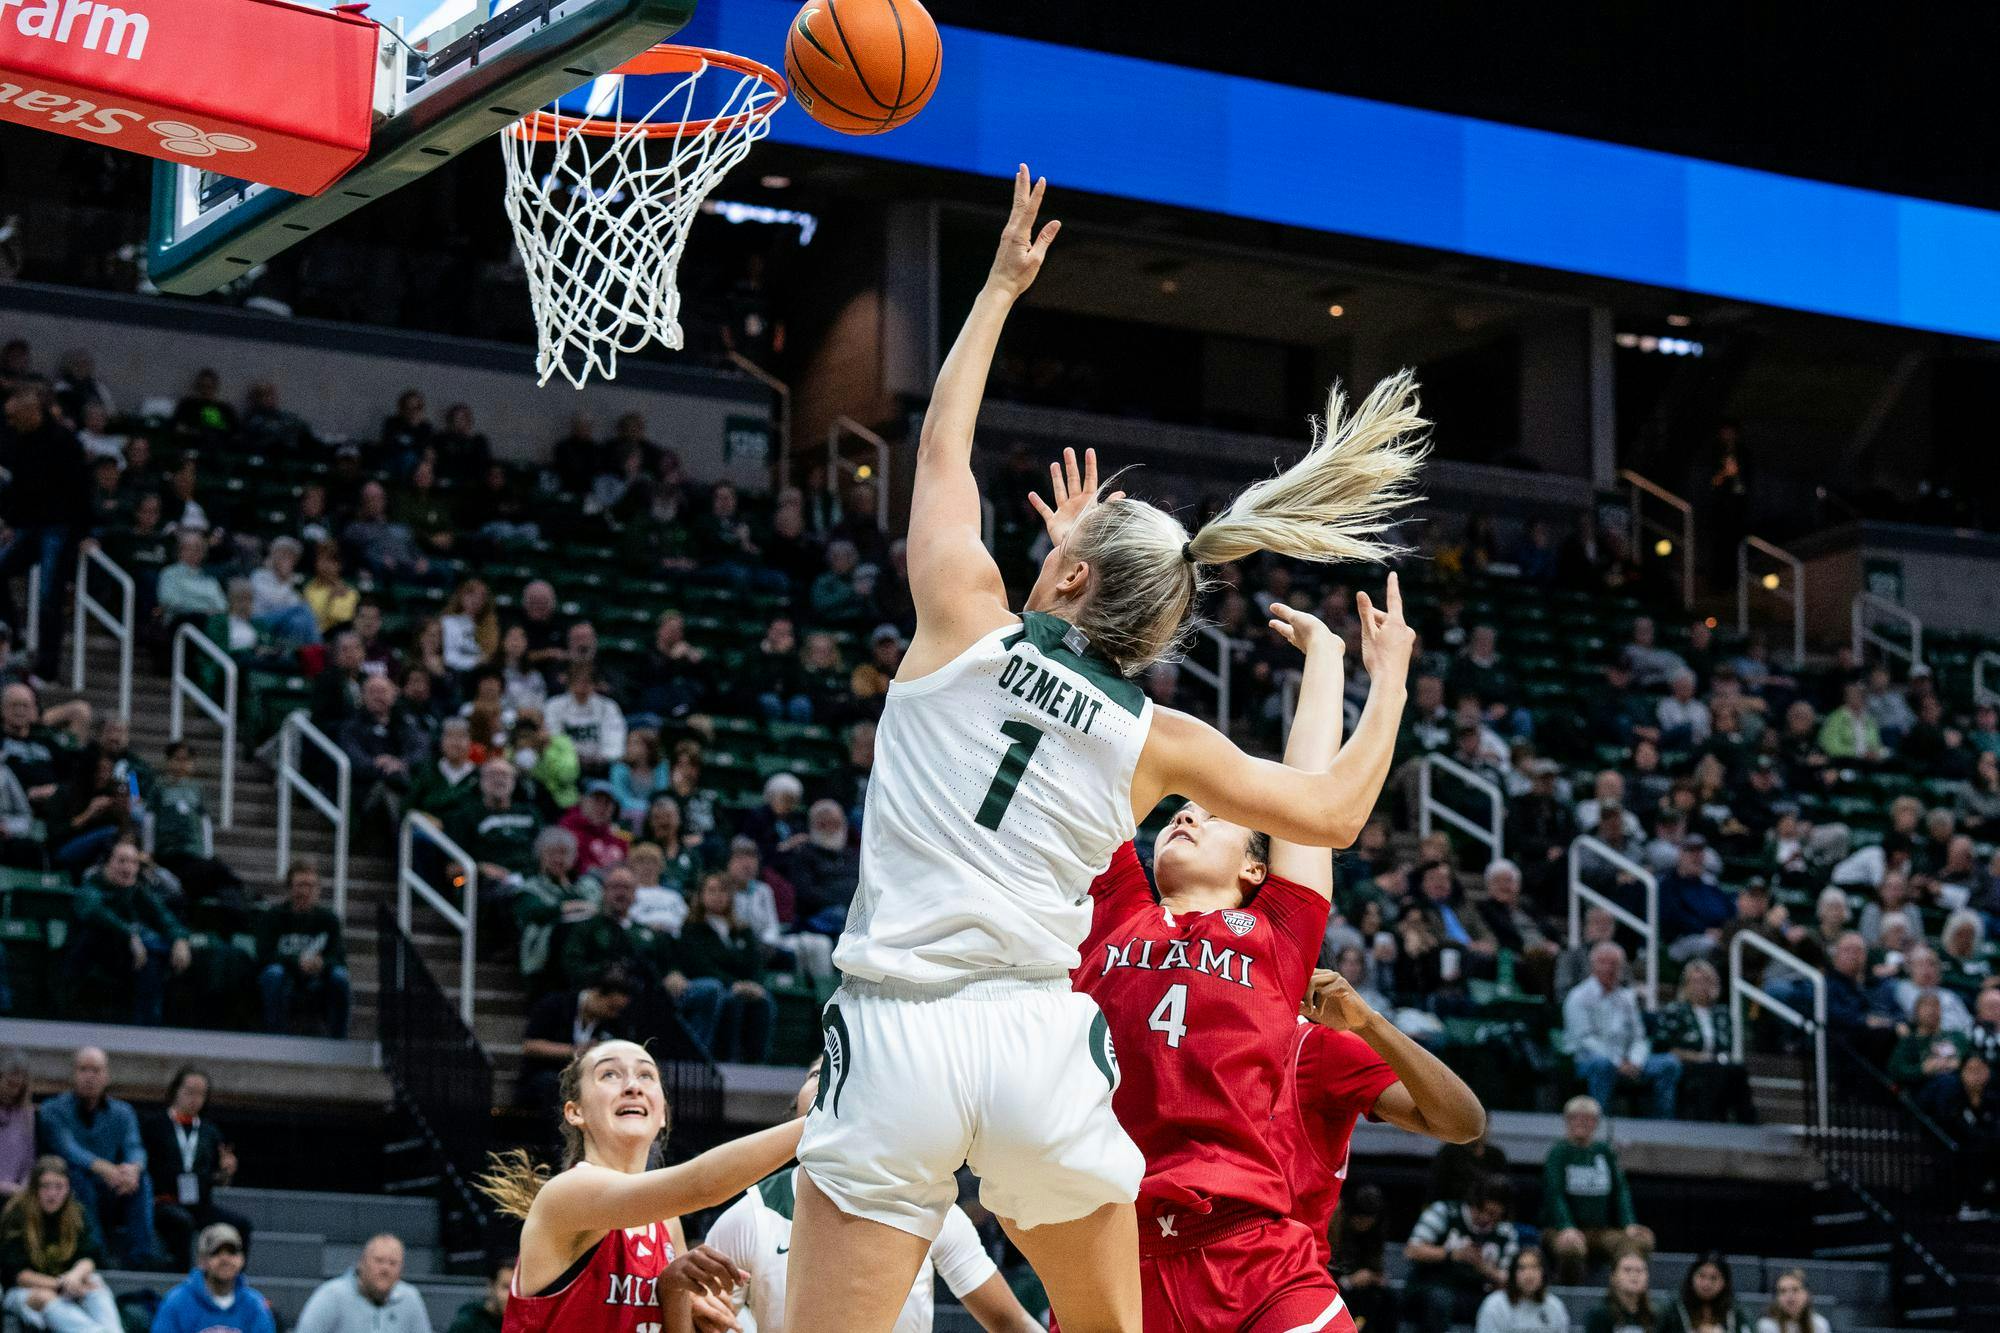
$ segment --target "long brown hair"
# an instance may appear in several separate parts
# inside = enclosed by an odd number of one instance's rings
[[[23,1238],[31,1268],[42,1273],[58,1273],[71,1266],[86,1229],[83,1207],[72,1193],[55,1215],[44,1214],[39,1201],[39,1187],[45,1176],[52,1174],[68,1179],[68,1165],[60,1156],[48,1155],[36,1159],[23,1189],[16,1193],[0,1213],[0,1234],[19,1233]]]
[[[502,1215],[525,1221],[539,1192],[556,1175],[524,1147],[489,1156],[489,1170],[474,1183],[494,1204]],[[567,1171],[585,1159],[586,1145],[583,1130],[567,1120],[562,1108],[580,1100],[583,1072],[590,1055],[605,1042],[598,1042],[577,1051],[561,1072],[558,1085],[558,1125],[562,1146],[560,1171]],[[672,1109],[662,1091],[665,1116],[659,1139],[663,1142],[671,1126]]]
[[[685,927],[693,927],[713,919],[714,915],[707,908],[703,900],[703,894],[712,882],[720,882],[724,877],[716,871],[703,876],[700,885],[690,901]],[[730,908],[725,919],[730,932],[734,933],[743,927],[736,913],[734,896],[732,892]]]
[[[1815,1312],[1813,1308],[1811,1292],[1803,1269],[1793,1268],[1780,1273],[1772,1284],[1773,1298],[1764,1315],[1775,1323],[1781,1331],[1794,1324],[1792,1318],[1784,1313],[1776,1298],[1777,1284],[1787,1279],[1796,1280],[1806,1295],[1806,1299],[1794,1325],[1803,1333],[1812,1333]]]
[[[492,593],[483,580],[469,577],[453,592],[443,612],[446,616],[467,614],[465,605],[468,589],[476,583],[485,595],[482,610],[473,620],[475,641],[483,657],[492,659],[500,644],[500,629]]]

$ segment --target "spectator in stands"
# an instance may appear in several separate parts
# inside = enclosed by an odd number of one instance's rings
[[[777,1005],[761,983],[766,948],[751,925],[740,916],[740,898],[723,875],[707,876],[689,910],[677,952],[680,969],[691,982],[711,980],[725,987],[725,995],[712,1035],[706,1043],[713,1059],[762,1063],[768,1051]]]
[[[330,735],[338,735],[343,727],[361,712],[363,670],[365,662],[365,648],[360,633],[350,629],[336,633],[328,646],[328,660],[323,670],[314,678],[310,708],[310,717],[315,726]]]
[[[700,839],[684,835],[680,804],[669,791],[655,796],[649,804],[640,837],[660,845],[665,862],[663,873],[670,885],[690,894],[697,885],[701,859],[698,854]]]
[[[618,824],[618,799],[616,790],[610,782],[600,779],[586,785],[582,799],[558,820],[558,826],[570,832],[577,840],[579,851],[577,866],[579,873],[588,875],[625,860],[631,835]]]
[[[344,578],[339,547],[332,541],[323,541],[315,548],[313,577],[304,586],[303,597],[323,635],[351,623],[359,609],[360,593]]]
[[[1865,687],[1865,708],[1875,723],[1884,748],[1893,749],[1899,746],[1905,735],[1916,725],[1917,719],[1906,694],[1892,685],[1888,668],[1878,664],[1869,670]]]
[[[80,982],[92,993],[112,997],[128,995],[132,1023],[157,1026],[162,1022],[166,977],[187,971],[193,958],[187,930],[156,891],[141,880],[142,854],[131,840],[118,840],[111,848],[101,866],[86,876],[76,898],[73,958]]]
[[[568,624],[562,619],[554,586],[544,580],[537,579],[524,586],[520,600],[520,617],[517,622],[527,634],[527,661],[542,673],[550,688],[558,688],[568,664],[567,643]]]
[[[764,785],[762,803],[745,817],[741,827],[742,834],[754,843],[761,858],[769,862],[788,855],[807,840],[806,822],[800,810],[804,797],[804,785],[793,773],[778,773],[771,776]]]
[[[1903,919],[1915,938],[1921,938],[1923,933],[1921,917],[1912,902],[1912,890],[1907,872],[1901,869],[1885,870],[1876,886],[1875,899],[1864,906],[1857,928],[1871,946],[1879,944],[1884,922],[1889,916],[1898,916]]]
[[[1634,620],[1629,641],[1621,651],[1620,660],[1632,674],[1634,683],[1640,690],[1654,690],[1668,685],[1678,673],[1687,670],[1687,663],[1679,654],[1658,645],[1656,625],[1651,618],[1642,616]]]
[[[1750,1333],[1749,1323],[1736,1306],[1732,1274],[1725,1258],[1719,1251],[1701,1254],[1685,1273],[1675,1302],[1667,1309],[1661,1325],[1662,1333]]]
[[[152,1180],[155,1224],[161,1244],[171,1262],[185,1266],[200,1257],[195,1250],[196,1233],[219,1224],[230,1228],[241,1251],[252,1229],[248,1218],[215,1202],[214,1189],[228,1185],[237,1171],[236,1153],[218,1125],[204,1115],[210,1092],[210,1077],[200,1068],[185,1066],[176,1071],[168,1085],[166,1106],[142,1116],[140,1130]]]
[[[268,380],[251,384],[246,396],[246,409],[241,420],[241,436],[246,447],[277,456],[296,450],[310,441],[311,431],[302,418],[282,408],[277,386]]]
[[[369,481],[362,487],[356,516],[343,531],[341,541],[359,564],[380,579],[391,581],[405,578],[421,579],[429,574],[431,566],[408,525],[392,520],[389,514],[387,491],[379,482]]]
[[[748,522],[741,513],[736,488],[728,482],[720,482],[710,491],[708,512],[691,523],[692,554],[710,575],[734,585],[765,592],[787,592],[782,573],[761,564],[761,552]]]
[[[239,419],[235,408],[220,396],[220,376],[214,369],[204,368],[195,374],[188,393],[176,405],[171,421],[176,433],[198,445],[223,445],[231,442],[239,427]]]
[[[1625,806],[1626,785],[1623,776],[1616,769],[1606,769],[1598,772],[1593,785],[1593,796],[1575,805],[1574,812],[1577,831],[1597,836],[1603,828],[1607,814],[1615,814],[1623,829],[1624,836],[1636,842],[1644,839],[1644,830],[1638,818]]]
[[[1942,963],[1937,952],[1924,945],[1916,945],[1905,957],[1906,978],[1893,983],[1890,992],[1903,1019],[1914,1020],[1917,1003],[1925,997],[1937,998],[1940,1006],[1940,1026],[1947,1032],[1967,1035],[1972,1027],[1972,1016],[1961,996],[1943,985],[1944,977]]]
[[[1478,1182],[1488,1177],[1506,1177],[1508,1168],[1508,1158],[1486,1131],[1480,1137],[1468,1143],[1442,1143],[1434,1156],[1428,1197],[1434,1200],[1463,1201]]]
[[[1398,1316],[1397,1292],[1387,1277],[1386,1245],[1381,1223],[1384,1201],[1380,1187],[1365,1183],[1349,1187],[1342,1195],[1331,1229],[1333,1251],[1332,1268],[1351,1315],[1358,1327],[1395,1330]]]
[[[539,540],[541,530],[529,501],[521,492],[512,473],[503,464],[491,463],[484,468],[480,484],[468,491],[462,504],[460,521],[464,529],[479,536],[485,543],[497,547],[531,544]],[[443,465],[449,470],[450,462],[446,459]]]
[[[1967,1054],[1955,1072],[1932,1080],[1924,1087],[1919,1103],[1959,1147],[1953,1173],[1960,1186],[1961,1221],[1981,1221],[1989,1219],[2000,1190],[2000,1105],[1989,1095],[1993,1065],[1977,1051]]]
[[[619,864],[603,873],[597,913],[571,926],[563,943],[562,974],[565,985],[579,990],[614,964],[623,967],[648,989],[658,985],[673,968],[670,938],[631,919],[631,911],[636,899],[636,880],[629,869]]]
[[[409,803],[412,809],[440,819],[457,806],[476,798],[478,766],[471,758],[473,743],[471,729],[465,718],[446,718],[440,725],[436,757],[421,763],[412,779]]]
[[[280,536],[272,542],[266,560],[251,575],[254,622],[282,642],[295,645],[320,643],[321,639],[317,618],[294,585],[297,566],[303,550],[299,540],[289,536]]]
[[[1773,1300],[1757,1323],[1756,1333],[1832,1333],[1831,1326],[1825,1316],[1813,1310],[1810,1291],[1803,1270],[1794,1268],[1779,1275],[1773,1291]]]
[[[227,1223],[216,1223],[204,1228],[192,1246],[197,1269],[166,1295],[154,1317],[151,1333],[276,1333],[275,1320],[266,1297],[241,1279],[245,1261],[245,1241],[237,1228]]]
[[[1412,1269],[1404,1291],[1404,1309],[1421,1333],[1445,1333],[1455,1321],[1472,1320],[1488,1293],[1503,1286],[1520,1245],[1517,1229],[1508,1219],[1513,1189],[1503,1177],[1488,1177],[1477,1184],[1463,1201],[1435,1200],[1422,1212],[1404,1248]]]
[[[545,715],[547,727],[569,738],[586,772],[603,773],[625,753],[626,719],[616,700],[597,689],[597,672],[591,664],[579,662],[569,668],[567,690],[550,698]]]
[[[107,413],[115,412],[115,400],[97,373],[93,354],[88,349],[76,348],[68,351],[62,356],[54,383],[54,399],[60,410],[71,419],[79,417],[89,407],[93,406]]]
[[[1965,1033],[1949,1031],[1943,1027],[1938,994],[1919,994],[1915,1001],[1908,1029],[1894,1047],[1887,1066],[1888,1077],[1913,1095],[1921,1092],[1937,1079],[1954,1079],[1970,1046]]]
[[[599,445],[594,436],[594,420],[586,413],[579,412],[572,417],[566,434],[551,447],[551,467],[562,489],[571,494],[580,496],[588,491],[591,481],[601,470]]]
[[[116,840],[133,836],[133,801],[130,786],[118,779],[113,762],[95,745],[85,747],[76,757],[77,776],[50,805],[47,822],[54,863],[60,868],[74,874],[96,863]]]
[[[1713,729],[1712,717],[1708,705],[1695,695],[1697,682],[1694,671],[1683,669],[1674,674],[1669,681],[1669,694],[1657,705],[1656,716],[1660,731],[1660,744],[1675,749],[1697,749],[1708,741]]]
[[[858,885],[859,856],[845,811],[837,801],[822,798],[809,808],[806,840],[793,848],[781,863],[795,890],[797,922],[802,930],[836,938],[844,928],[847,914]]]
[[[161,572],[157,587],[157,600],[160,612],[170,625],[223,614],[228,610],[228,601],[221,584],[204,566],[210,546],[206,536],[199,532],[182,530],[176,538],[177,561]]]
[[[460,584],[447,603],[440,623],[443,631],[443,654],[445,665],[458,676],[466,676],[497,654],[500,643],[500,628],[488,585],[481,579],[471,578]]]
[[[425,1301],[416,1289],[401,1280],[405,1259],[404,1244],[394,1235],[379,1234],[368,1241],[355,1268],[320,1285],[306,1302],[292,1333],[432,1333]]]
[[[1981,1054],[1990,1065],[2000,1064],[2000,987],[1984,987],[1977,993],[1974,1004],[1974,1022],[1967,1035],[1971,1050]]]
[[[1646,1254],[1629,1249],[1617,1255],[1613,1263],[1604,1299],[1585,1321],[1582,1333],[1631,1333],[1635,1330],[1649,1333],[1659,1326],[1659,1315],[1652,1304],[1649,1293],[1650,1275]]]
[[[544,709],[548,696],[547,683],[540,670],[529,661],[528,634],[523,626],[517,623],[508,626],[502,631],[497,665],[502,685],[501,701],[503,719],[525,708]]]
[[[533,990],[541,988],[551,956],[560,956],[559,935],[564,928],[588,919],[598,910],[599,887],[595,879],[577,879],[578,839],[567,827],[544,828],[535,840],[536,872],[521,879],[511,901],[519,937],[519,971]]]
[[[1747,1124],[1756,1120],[1746,1068],[1734,1062],[1732,1020],[1728,1007],[1720,1004],[1721,982],[1716,967],[1701,958],[1688,963],[1682,972],[1679,999],[1659,1012],[1656,1043],[1683,1066],[1678,1088],[1678,1113],[1685,1119],[1720,1120],[1732,1115]]]
[[[384,675],[369,675],[362,684],[362,710],[342,727],[336,740],[353,766],[360,808],[383,819],[392,830],[399,823],[410,792],[413,773],[425,762],[427,747],[424,737],[396,707],[399,695],[395,683]]]
[[[407,528],[418,549],[429,559],[443,563],[448,562],[456,547],[458,532],[457,516],[452,505],[437,485],[436,465],[427,455],[416,461],[391,502],[390,516],[394,522]]]
[[[1548,1290],[1548,1275],[1543,1256],[1539,1248],[1529,1247],[1517,1251],[1507,1269],[1504,1287],[1488,1294],[1478,1309],[1474,1333],[1566,1333],[1570,1326],[1568,1312],[1562,1302]]]
[[[799,968],[807,977],[831,977],[832,971],[829,940],[817,934],[799,935],[788,932],[795,919],[795,903],[788,902],[784,913],[780,911],[773,886],[761,877],[761,855],[754,840],[742,835],[732,839],[721,876],[732,894],[736,919],[750,929],[768,953],[764,961],[774,968]]]
[[[286,898],[266,911],[259,924],[258,956],[265,1031],[284,1034],[301,1025],[314,1035],[346,1038],[351,1004],[351,986],[344,949],[344,929],[338,914],[320,902],[320,878],[314,865],[295,861],[286,873]]]
[[[27,1187],[36,1152],[36,1118],[29,1067],[25,1053],[17,1048],[0,1048],[0,1206]],[[4,1285],[5,1269],[0,1267],[0,1285]]]
[[[621,966],[608,966],[580,988],[559,990],[542,997],[530,1007],[521,1048],[522,1068],[516,1097],[520,1105],[539,1111],[552,1110],[559,1105],[558,1090],[562,1071],[578,1050],[603,1041],[626,1038],[632,1034],[623,1022],[641,984],[635,975]]]
[[[1915,847],[1912,839],[1907,833],[1892,827],[1878,844],[1863,847],[1844,857],[1832,868],[1829,877],[1832,884],[1843,887],[1866,887],[1873,892],[1890,873],[1909,874],[1912,869]]]
[[[1655,1240],[1651,1231],[1637,1222],[1625,1175],[1611,1144],[1598,1138],[1603,1119],[1602,1104],[1589,1095],[1572,1098],[1564,1107],[1564,1136],[1552,1145],[1544,1161],[1543,1182],[1544,1225],[1548,1233],[1548,1244],[1563,1283],[1571,1285],[1580,1280],[1586,1264],[1598,1260],[1626,1245],[1650,1255]]]
[[[1504,857],[1489,864],[1483,873],[1484,895],[1476,904],[1477,913],[1500,948],[1517,957],[1516,967],[1532,974],[1521,979],[1521,989],[1539,992],[1547,988],[1559,953],[1554,925],[1521,903],[1522,878],[1520,868]]]
[[[473,409],[466,403],[454,403],[446,409],[443,428],[433,437],[432,443],[439,468],[448,476],[466,478],[485,472],[491,464],[491,450],[487,438],[475,429]]]
[[[1701,835],[1690,835],[1682,841],[1675,867],[1658,885],[1661,930],[1673,959],[1681,960],[1712,955],[1721,944],[1724,927],[1735,917],[1735,902],[1705,867],[1710,845]]]
[[[539,789],[538,799],[560,811],[567,811],[580,802],[582,773],[574,745],[566,735],[549,732],[538,709],[520,709],[509,740],[516,764]]]
[[[1886,750],[1878,724],[1867,708],[1865,688],[1860,681],[1850,681],[1843,690],[1841,705],[1828,714],[1819,732],[1818,748],[1831,759],[1873,763],[1886,757]]]
[[[620,819],[636,827],[642,822],[655,795],[665,791],[669,778],[669,767],[665,760],[657,731],[649,727],[635,727],[627,733],[624,758],[611,766],[609,780],[615,791]]]
[[[505,1313],[509,1298],[515,1266],[513,1259],[502,1260],[493,1270],[485,1297],[462,1303],[445,1333],[502,1333]]]
[[[705,654],[685,639],[685,619],[679,611],[667,610],[658,617],[653,646],[632,678],[637,706],[641,712],[667,719],[679,718],[700,710],[706,694],[705,674],[702,670]]]
[[[117,1234],[116,1255],[124,1264],[143,1268],[158,1258],[153,1225],[152,1191],[137,1117],[129,1103],[107,1095],[109,1079],[108,1058],[100,1048],[83,1046],[73,1057],[71,1089],[44,1101],[37,1112],[38,1140],[44,1149],[57,1155],[66,1165],[71,1189],[94,1231],[108,1239]]]
[[[1990,962],[1984,955],[1986,923],[1978,913],[1963,907],[1950,912],[1939,934],[1944,980],[1949,985],[1968,990],[1981,986],[1992,975]]]
[[[0,1271],[5,1277],[4,1311],[26,1327],[66,1333],[123,1333],[118,1308],[96,1267],[105,1257],[98,1229],[73,1191],[61,1157],[49,1156],[35,1161],[26,1187],[14,1195],[0,1212]]]
[[[518,877],[532,872],[537,864],[536,845],[542,822],[532,807],[516,800],[519,772],[508,758],[496,756],[481,766],[476,797],[455,808],[444,820],[446,834],[474,858],[480,870],[482,896],[489,898],[505,897],[512,892],[511,884]]]
[[[8,475],[4,490],[0,490],[0,522],[13,533],[13,540],[0,555],[0,619],[17,626],[25,623],[11,593],[14,576],[40,570],[42,621],[35,675],[53,679],[62,635],[57,613],[62,604],[71,555],[88,530],[91,480],[83,447],[66,425],[49,413],[43,386],[13,388],[6,396],[4,429],[0,429],[0,469]]]
[[[1619,1085],[1644,1089],[1649,1094],[1652,1115],[1666,1120],[1673,1116],[1681,1065],[1672,1057],[1652,1051],[1633,991],[1622,983],[1626,960],[1623,949],[1610,941],[1593,946],[1589,958],[1591,975],[1566,995],[1563,1004],[1564,1025],[1579,1074],[1599,1104],[1608,1104]]]
[[[633,918],[656,931],[678,938],[685,922],[688,903],[679,886],[683,882],[678,874],[668,883],[665,855],[658,843],[642,842],[634,846],[625,863],[635,877],[636,891]]]
[[[826,550],[826,568],[814,581],[810,594],[812,618],[825,625],[837,628],[853,627],[865,622],[868,614],[867,604],[856,588],[856,573],[859,563],[859,555],[851,542],[835,540],[829,543]]]
[[[1856,1046],[1865,1056],[1879,1061],[1886,1058],[1895,1040],[1895,1030],[1900,1016],[1894,1006],[1894,1000],[1873,983],[1867,972],[1867,944],[1858,931],[1843,932],[1832,950],[1829,967],[1825,974],[1826,1006],[1828,1029]]]
[[[383,458],[392,473],[399,477],[407,477],[426,448],[431,444],[435,429],[428,418],[424,396],[417,389],[408,389],[399,395],[394,412],[384,418],[378,439]]]

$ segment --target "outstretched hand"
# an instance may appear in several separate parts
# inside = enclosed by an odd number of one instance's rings
[[[1270,627],[1289,643],[1310,658],[1317,652],[1332,652],[1338,656],[1344,654],[1345,644],[1339,635],[1335,633],[1314,613],[1274,601],[1269,605]]]
[[[1300,1011],[1305,1018],[1335,1031],[1355,1031],[1365,1026],[1377,1012],[1356,992],[1345,976],[1336,971],[1325,969],[1315,969]]]
[[[1014,182],[1012,207],[986,284],[1011,296],[1019,296],[1031,286],[1061,225],[1059,221],[1051,221],[1036,232],[1036,221],[1046,186],[1045,178],[1031,180],[1028,167],[1024,163],[1018,167]]]
[[[1365,592],[1357,594],[1357,612],[1361,628],[1362,661],[1372,684],[1392,680],[1399,684],[1405,681],[1415,642],[1415,634],[1405,620],[1398,576],[1393,571],[1388,576],[1384,608],[1378,610]]]
[[[1059,548],[1084,516],[1099,503],[1108,503],[1124,498],[1125,492],[1117,491],[1099,499],[1099,473],[1094,449],[1086,449],[1082,470],[1079,474],[1075,449],[1065,447],[1061,462],[1050,463],[1053,507],[1037,493],[1030,492],[1030,505],[1041,515],[1051,543]]]

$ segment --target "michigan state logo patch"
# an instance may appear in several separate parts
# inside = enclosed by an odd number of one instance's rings
[[[823,1014],[824,1062],[820,1073],[818,1090],[812,1107],[816,1111],[827,1106],[837,1118],[839,1099],[851,1067],[851,1037],[846,1023],[837,1003],[829,1002]]]
[[[1255,926],[1256,919],[1252,914],[1238,910],[1226,910],[1221,913],[1221,920],[1236,937],[1246,936]]]
[[[1094,1016],[1089,1033],[1088,1044],[1090,1055],[1114,1093],[1120,1083],[1120,1073],[1115,1050],[1105,1015],[1100,1011]]]

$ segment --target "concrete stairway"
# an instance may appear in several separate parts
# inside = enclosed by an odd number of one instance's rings
[[[484,1298],[486,1283],[479,1278],[444,1276],[437,1204],[423,1198],[226,1188],[218,1193],[220,1203],[249,1217],[254,1227],[245,1279],[268,1298],[285,1327],[294,1324],[309,1295],[323,1281],[351,1269],[367,1240],[386,1232],[402,1240],[406,1248],[404,1279],[423,1294],[433,1328],[445,1329],[463,1302]],[[146,1289],[162,1292],[179,1279],[173,1274],[113,1270],[106,1278],[118,1293]]]
[[[393,849],[379,836],[355,839],[350,849],[346,928],[354,1000],[351,1037],[371,1040],[377,1032],[379,963],[376,906],[395,902]],[[237,764],[233,829],[216,828],[215,853],[239,872],[257,894],[272,898],[282,891],[276,853],[278,786],[273,771],[250,752],[247,742]],[[511,1097],[524,1021],[525,999],[512,961],[504,958],[476,966],[476,1033],[497,1063],[501,1099]],[[135,662],[131,724],[133,751],[157,767],[170,736],[170,685],[142,652]],[[456,998],[460,982],[458,937],[419,900],[413,914],[413,936],[440,983]],[[329,822],[303,799],[293,797],[291,855],[316,861],[330,896],[333,834]],[[116,715],[118,654],[108,637],[92,636],[88,646],[86,688],[82,693],[99,717]],[[211,813],[220,813],[220,730],[194,707],[184,709],[185,737],[195,746],[197,776],[207,786]],[[62,689],[51,691],[51,703],[74,696]]]

